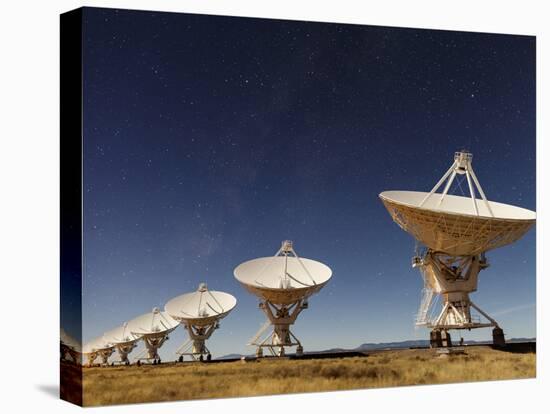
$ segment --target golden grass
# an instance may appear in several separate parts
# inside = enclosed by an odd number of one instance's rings
[[[190,363],[174,365],[91,368],[85,369],[83,378],[84,400],[85,406],[145,402],[247,396],[326,391],[427,384],[530,378],[535,377],[536,371],[535,353],[522,354],[499,351],[486,347],[468,347],[466,355],[457,355],[446,358],[437,358],[432,350],[403,350],[374,353],[366,357],[301,360],[277,360],[265,359],[259,362],[233,362],[213,364]]]

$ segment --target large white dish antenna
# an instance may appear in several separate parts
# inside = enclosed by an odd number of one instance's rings
[[[156,336],[173,331],[179,324],[177,321],[170,317],[168,313],[161,311],[157,308],[155,308],[150,312],[142,315],[128,322],[128,329],[132,334],[142,336],[140,337],[151,336]]]
[[[127,328],[132,334],[140,336],[145,345],[145,350],[134,359],[138,360],[159,361],[160,357],[158,351],[165,341],[169,339],[169,333],[176,329],[179,324],[179,322],[171,318],[166,312],[162,312],[159,308],[155,307],[152,311],[136,318],[128,322]],[[147,354],[146,358],[141,356]]]
[[[236,267],[234,271],[235,278],[250,292],[260,298],[259,306],[267,317],[267,321],[250,341],[250,345],[258,346],[256,353],[258,357],[263,356],[263,348],[267,349],[275,356],[285,356],[285,347],[296,346],[296,355],[303,355],[303,348],[301,342],[290,330],[290,326],[294,324],[301,311],[309,307],[308,302],[309,297],[320,290],[330,280],[332,273],[331,269],[322,263],[314,260],[299,257],[293,247],[292,241],[286,240],[282,242],[281,247],[273,257],[264,257],[247,261]],[[271,325],[274,329],[268,336],[262,339],[262,335]]]
[[[117,350],[121,360],[115,362],[129,365],[130,363],[128,356],[131,351],[137,346],[137,342],[141,337],[141,335],[137,335],[131,332],[128,327],[128,323],[124,323],[123,325],[105,333],[103,337],[105,341],[106,341],[114,345]]]
[[[478,199],[478,215],[472,211],[471,198],[453,195],[445,195],[441,204],[439,201],[444,194],[433,193],[431,197],[425,198],[431,193],[408,191],[386,191],[379,194],[380,198],[396,223],[403,229],[428,248],[454,256],[476,255],[514,242],[520,238],[536,223],[536,212],[511,205],[488,201],[489,209],[483,201]]]
[[[165,310],[171,317],[177,321],[188,323],[197,326],[205,326],[225,317],[236,305],[237,301],[235,297],[228,293],[208,290],[206,284],[201,284],[198,290],[194,292],[181,295],[170,300],[165,306]]]
[[[115,345],[118,344],[129,344],[138,341],[141,337],[141,335],[132,333],[128,327],[128,323],[123,324],[123,325],[109,331],[105,333],[103,337],[105,341]]]
[[[251,293],[265,300],[279,304],[290,304],[307,297],[319,291],[330,279],[332,275],[331,269],[323,263],[314,260],[292,256],[274,256],[254,259],[240,264],[234,271],[235,278]]]
[[[88,361],[88,365],[92,366],[97,357],[100,357],[103,365],[107,365],[109,357],[111,356],[114,351],[114,345],[105,340],[102,336],[90,341],[83,346],[83,354],[86,355]]]
[[[206,356],[207,360],[211,360],[211,354],[205,343],[220,325],[219,320],[227,316],[236,305],[237,301],[232,295],[224,292],[208,290],[207,283],[201,283],[195,292],[184,294],[170,300],[165,306],[165,311],[185,327],[189,335],[189,340],[179,347],[176,352],[182,360],[184,355],[190,356],[195,360],[202,359]]]
[[[94,353],[99,351],[112,349],[114,345],[110,343],[103,338],[103,336],[100,336],[90,341],[83,346],[83,353],[86,354]]]

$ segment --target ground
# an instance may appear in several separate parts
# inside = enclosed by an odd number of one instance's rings
[[[412,349],[372,352],[365,356],[342,358],[295,360],[290,359],[278,360],[268,358],[258,361],[239,361],[219,363],[173,363],[156,366],[131,366],[83,368],[83,403],[87,406],[147,402],[294,393],[445,383],[532,378],[536,376],[536,354],[532,348],[500,350],[485,346],[465,347],[465,354],[442,357],[431,349]]]
[[[60,396],[65,400],[78,405],[83,405],[82,396],[83,396],[82,389],[82,383],[83,369],[82,367],[71,362],[61,362],[60,367]]]

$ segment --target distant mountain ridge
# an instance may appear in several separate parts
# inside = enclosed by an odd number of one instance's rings
[[[379,343],[365,343],[352,350],[359,351],[382,349],[395,349],[417,347],[429,347],[429,340],[408,340],[404,341],[395,342]],[[536,338],[513,338],[506,341],[507,343],[522,342],[536,341]],[[466,345],[487,344],[493,342],[490,340],[481,341],[469,340],[465,340],[464,343]],[[457,345],[459,341],[453,340],[453,344]]]
[[[214,359],[218,360],[233,359],[239,359],[243,357],[244,356],[249,356],[251,355],[233,354],[228,354]]]
[[[407,340],[403,341],[374,343],[364,343],[353,349],[335,348],[319,351],[314,352],[322,353],[354,351],[364,351],[390,349],[401,349],[419,347],[429,347],[429,340]],[[253,356],[253,354],[246,355],[240,354],[228,354],[214,359],[218,360],[233,359],[238,359],[244,356],[249,357]],[[513,338],[506,341],[507,343],[524,342],[535,342],[537,338]],[[466,345],[479,345],[491,343],[490,340],[483,341],[467,340],[463,342]],[[459,342],[455,341],[453,342],[456,344]]]

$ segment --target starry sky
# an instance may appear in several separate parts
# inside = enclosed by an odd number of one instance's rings
[[[302,313],[293,329],[307,351],[357,346],[362,343],[428,338],[427,328],[414,329],[413,320],[421,298],[422,278],[410,265],[415,241],[394,223],[377,197],[384,189],[429,191],[452,163],[453,152],[465,148],[474,153],[473,167],[489,199],[535,210],[535,37],[306,22],[85,8],[84,15],[84,237],[83,336],[84,342],[177,296],[193,290],[204,280],[211,289],[233,293],[239,303],[207,344],[215,356],[254,351],[245,345],[265,320],[255,297],[246,292],[233,277],[233,269],[244,260],[275,254],[284,238],[293,240],[299,255],[327,263],[334,275],[324,290],[310,299],[310,308]],[[471,298],[500,322],[508,338],[535,336],[535,228],[517,243],[487,254],[491,267],[480,275],[479,290]],[[159,353],[163,359],[173,359],[173,352],[187,337],[179,327]],[[464,332],[465,339],[490,339],[490,329]],[[460,195],[463,188],[457,185],[451,191]]]

